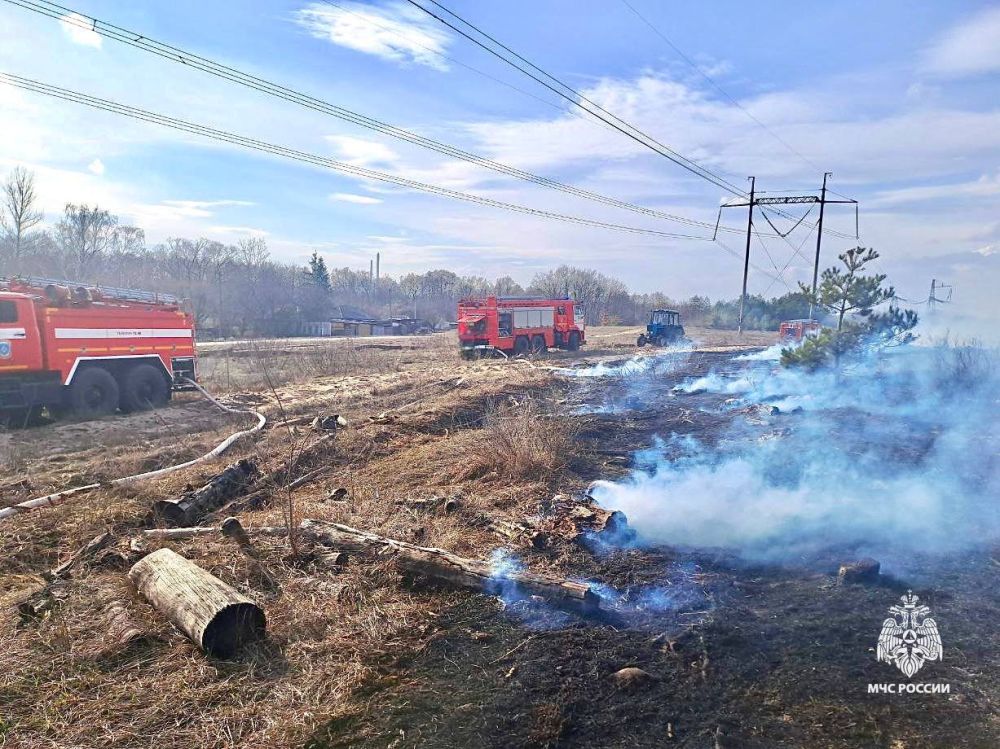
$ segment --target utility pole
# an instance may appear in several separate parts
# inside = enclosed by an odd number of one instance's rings
[[[753,224],[753,212],[755,193],[755,177],[750,175],[749,179],[751,184],[750,193],[748,204],[748,218],[746,242],[745,257],[742,286],[742,292],[740,302],[738,326],[738,335],[742,335],[744,315],[747,292],[747,286],[749,266],[751,239]]]
[[[829,176],[833,176],[831,172],[824,172],[823,181],[819,203],[819,214],[817,226],[817,235],[816,248],[812,286],[812,295],[810,299],[809,314],[809,320],[813,319],[815,300],[817,292],[820,257],[824,211],[826,200],[827,180]]]
[[[812,289],[814,298],[818,283],[818,273],[824,209],[826,204],[851,204],[855,205],[857,237],[858,215],[857,201],[853,199],[831,200],[826,198],[827,186],[827,178],[833,174],[825,171],[824,175],[821,196],[805,195],[774,197],[756,197],[755,179],[750,176],[751,186],[749,201],[727,202],[720,206],[714,233],[712,240],[716,239],[721,221],[722,209],[749,206],[746,249],[738,329],[738,333],[742,334],[747,288],[750,243],[753,230],[753,206],[808,204],[820,204],[819,220],[816,226],[818,234]],[[762,208],[762,214],[775,231],[779,231],[767,216],[766,209]],[[813,315],[813,304],[810,300],[810,320]],[[804,215],[789,232],[805,219]],[[784,238],[788,234],[778,234]]]
[[[930,291],[927,302],[928,309],[928,313],[932,312],[936,304],[949,303],[952,301],[952,294],[953,288],[951,285],[932,279]],[[943,299],[937,297],[937,291],[947,289],[947,297]]]

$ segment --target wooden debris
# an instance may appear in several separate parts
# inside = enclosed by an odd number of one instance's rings
[[[266,621],[264,612],[257,604],[197,565],[170,549],[163,548],[148,555],[134,565],[129,572],[129,577],[143,596],[179,629],[206,652],[224,658],[230,657],[245,644],[262,638],[265,633]]]
[[[617,687],[623,689],[630,689],[638,687],[654,679],[650,674],[642,669],[635,667],[627,667],[619,670],[612,675],[612,679]]]
[[[32,592],[26,599],[18,604],[18,612],[26,619],[41,619],[47,616],[68,597],[67,582],[57,579]]]
[[[111,600],[104,607],[101,613],[102,629],[101,646],[98,651],[97,655],[106,655],[120,651],[136,640],[149,639],[150,633],[144,629],[136,622],[123,604],[117,600]]]
[[[392,556],[398,568],[403,572],[459,587],[471,589],[492,594],[503,588],[505,596],[527,597],[537,595],[556,605],[585,610],[598,610],[599,598],[590,585],[547,574],[526,572],[509,572],[499,575],[489,562],[461,557],[442,549],[419,546],[336,523],[306,519],[300,527],[304,535],[328,547],[355,552],[381,552]]]
[[[222,527],[210,526],[193,526],[184,528],[148,529],[141,532],[144,539],[183,540],[208,535],[222,534]],[[288,527],[280,526],[260,526],[250,528],[245,531],[249,534],[275,536],[288,536]],[[138,552],[145,551],[140,539],[132,539],[132,551]]]
[[[490,519],[487,527],[493,532],[505,538],[511,542],[529,544],[538,549],[545,548],[549,542],[549,535],[533,524],[497,519]]]
[[[345,418],[338,414],[316,416],[311,423],[311,428],[315,431],[332,432],[336,432],[339,428],[348,426]]]
[[[54,577],[64,577],[81,561],[94,555],[99,551],[105,548],[110,542],[112,538],[111,533],[105,532],[95,537],[83,547],[76,552],[65,562],[50,571],[50,575]]]
[[[841,564],[838,573],[838,585],[853,583],[864,584],[871,584],[878,581],[880,570],[880,563],[872,558],[864,558],[853,562]]]
[[[554,518],[547,523],[553,533],[573,542],[584,544],[599,544],[618,545],[630,542],[635,536],[634,530],[629,527],[627,517],[621,511],[604,509],[587,497],[587,501],[581,502],[565,495],[556,495],[552,501]]]
[[[155,513],[167,523],[174,526],[185,526],[190,525],[203,515],[219,507],[226,501],[244,493],[252,484],[259,473],[256,465],[252,460],[243,459],[229,466],[197,490],[186,492],[178,498],[155,501],[153,508]]]
[[[244,548],[249,549],[251,545],[250,537],[238,519],[234,517],[229,517],[221,524],[220,531],[223,536],[231,539]]]

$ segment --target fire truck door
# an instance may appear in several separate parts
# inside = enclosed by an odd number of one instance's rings
[[[41,346],[38,330],[36,323],[34,306],[30,299],[17,297],[4,299],[0,294],[0,374],[35,371],[43,369]]]

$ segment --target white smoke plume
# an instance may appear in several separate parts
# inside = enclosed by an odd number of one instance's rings
[[[757,560],[792,561],[833,549],[850,549],[882,557],[915,551],[952,552],[987,544],[1000,534],[1000,356],[977,346],[938,346],[906,349],[872,358],[845,371],[811,374],[768,366],[735,378],[711,375],[685,384],[680,392],[708,392],[738,396],[740,405],[778,404],[781,411],[763,433],[734,430],[720,446],[710,448],[693,441],[666,440],[682,458],[669,461],[659,447],[643,453],[633,474],[618,482],[596,482],[590,492],[604,507],[622,510],[644,541],[678,546],[725,547]]]

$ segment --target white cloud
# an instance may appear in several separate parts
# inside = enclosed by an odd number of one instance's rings
[[[334,44],[400,63],[413,63],[441,70],[449,69],[442,55],[449,38],[433,19],[402,3],[395,3],[381,7],[355,2],[341,2],[339,8],[314,2],[295,13],[296,22],[318,38],[330,41]]]
[[[224,199],[209,201],[185,200],[164,200],[161,204],[175,211],[179,215],[194,217],[211,217],[214,213],[213,208],[233,206],[239,207],[254,206],[254,202],[239,200]]]
[[[75,13],[71,13],[60,18],[60,24],[64,31],[71,41],[79,45],[92,47],[100,49],[102,45],[102,37],[91,29],[92,20]]]
[[[88,166],[88,171],[97,176],[102,176],[105,172],[105,166],[99,158],[95,158]]]
[[[344,202],[362,205],[368,205],[379,204],[383,202],[381,199],[369,196],[347,193],[334,193],[329,196],[330,200],[338,202]]]
[[[399,157],[392,149],[380,142],[348,136],[327,136],[326,140],[335,146],[339,157],[351,164],[362,166],[385,164],[396,161]]]
[[[983,175],[977,180],[955,184],[919,186],[879,192],[867,204],[873,206],[882,206],[895,205],[932,200],[983,198],[1000,197],[1000,172],[993,176]]]
[[[986,9],[958,24],[945,33],[941,39],[927,51],[924,62],[924,68],[927,72],[948,77],[960,77],[1000,71],[1000,6]]]
[[[255,227],[235,226],[210,226],[207,231],[214,234],[229,236],[233,235],[257,237],[264,237],[269,236],[269,232],[263,229]]]

